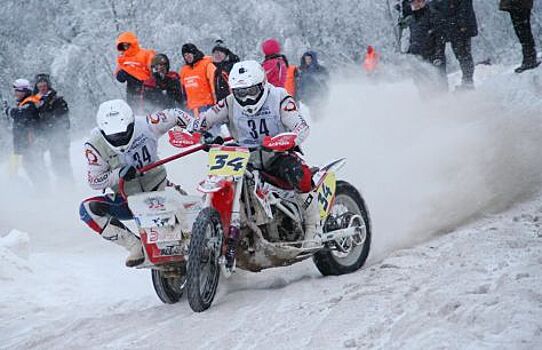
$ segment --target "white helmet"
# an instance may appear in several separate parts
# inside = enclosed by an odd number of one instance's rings
[[[32,91],[32,88],[30,82],[26,79],[16,79],[13,84],[13,88],[17,91]]]
[[[134,114],[131,108],[124,100],[118,99],[104,102],[99,107],[96,118],[99,129],[105,140],[114,148],[122,152],[123,152],[130,146],[133,139],[134,131]]]
[[[243,109],[247,113],[252,115],[259,111],[264,103],[269,92],[269,87],[266,78],[265,72],[262,66],[258,62],[251,60],[239,62],[234,64],[230,73],[228,82],[235,100]]]

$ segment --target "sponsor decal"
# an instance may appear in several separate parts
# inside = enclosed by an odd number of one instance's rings
[[[167,246],[165,247],[160,249],[160,255],[164,256],[179,255],[182,253],[180,246]]]
[[[149,232],[148,240],[150,243],[155,242],[158,240],[159,233],[155,228],[151,228],[150,227]]]
[[[88,149],[86,150],[85,151],[85,157],[87,158],[88,162],[89,165],[93,165],[94,166],[98,165],[98,158],[96,154],[93,150],[89,149]]]
[[[170,219],[169,217],[164,217],[166,218],[155,218],[152,220],[156,227],[161,227],[165,226],[169,223]]]
[[[157,210],[161,210],[165,208],[165,197],[162,197],[158,196],[156,197],[150,197],[145,199],[144,202],[147,206],[150,209]]]
[[[108,171],[107,173],[97,176],[92,179],[92,183],[99,184],[106,182],[110,174]],[[90,175],[89,173],[89,178],[93,178]]]
[[[148,118],[148,121],[152,124],[158,124],[160,121],[160,113],[152,113],[154,114],[149,114],[147,118]]]
[[[120,113],[117,111],[113,111],[109,112],[107,115],[106,113],[106,117],[114,117],[119,115]]]
[[[290,112],[295,111],[297,110],[297,106],[295,102],[291,99],[290,98],[287,102],[286,106],[284,108],[285,111]]]
[[[130,148],[132,150],[136,149],[143,145],[147,143],[148,139],[144,134],[139,134],[135,139]]]

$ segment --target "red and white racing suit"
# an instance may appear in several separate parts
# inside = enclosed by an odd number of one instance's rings
[[[262,150],[261,146],[266,135],[272,137],[285,132],[292,132],[296,134],[296,149],[305,140],[309,133],[309,126],[299,111],[296,101],[289,95],[285,89],[268,84],[268,93],[262,97],[266,99],[260,110],[253,114],[247,113],[235,100],[231,94],[207,111],[201,114],[197,128],[205,130],[217,125],[226,124],[233,138],[242,146],[254,149],[251,154],[251,162],[256,169],[262,170],[273,177],[273,183],[288,189],[295,189],[298,194],[299,200],[305,210],[305,239],[311,239],[320,229],[320,219],[316,195],[313,191],[312,174],[308,166],[294,149],[286,152],[278,153]]]
[[[235,100],[231,94],[207,111],[200,115],[200,129],[208,129],[221,124],[226,124],[232,136],[242,147],[254,149],[251,156],[251,162],[256,168],[264,171],[285,182],[287,186],[297,190],[302,193],[306,193],[312,190],[312,176],[309,168],[303,161],[297,152],[291,151],[283,153],[271,153],[260,148],[266,135],[272,137],[285,132],[292,132],[296,134],[296,146],[300,145],[309,134],[309,126],[303,117],[299,112],[297,104],[293,98],[289,96],[285,89],[268,84],[267,96],[261,97],[266,99],[260,110],[253,114],[248,114]]]
[[[131,213],[126,203],[117,193],[121,169],[127,166],[142,167],[158,160],[158,139],[169,130],[175,126],[186,127],[189,116],[180,109],[170,109],[144,116],[135,116],[134,134],[128,147],[122,152],[110,146],[97,128],[93,130],[89,139],[84,146],[84,153],[87,160],[87,180],[90,187],[95,190],[104,190],[111,188],[114,192],[90,198],[83,201],[80,206],[80,217],[89,227],[108,240],[109,236],[103,233],[109,223],[125,229],[119,220],[128,220],[132,218]],[[131,181],[126,182],[125,189],[127,194],[157,190],[165,187],[167,182],[165,168],[158,167]]]

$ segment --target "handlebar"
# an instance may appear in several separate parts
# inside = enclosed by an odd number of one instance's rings
[[[153,163],[147,165],[139,169],[138,170],[138,174],[141,175],[157,167],[172,161],[186,156],[208,148],[211,144],[197,144],[199,145],[194,145],[187,149],[181,152],[157,161]],[[120,177],[118,185],[119,189],[119,193],[123,199],[123,200],[127,201],[127,196],[124,188],[125,182],[124,178]],[[232,136],[224,138],[224,142],[227,142],[233,140]]]

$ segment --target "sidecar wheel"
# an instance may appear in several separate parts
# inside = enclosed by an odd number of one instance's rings
[[[181,299],[184,292],[186,278],[185,276],[173,277],[166,277],[165,272],[157,269],[152,269],[151,271],[153,286],[156,293],[159,298],[163,303],[168,304],[172,304],[177,303]]]

